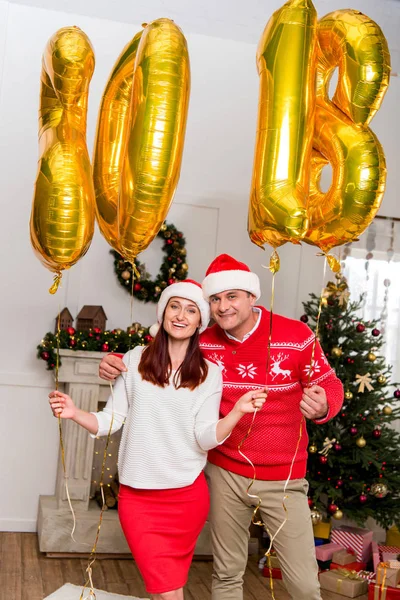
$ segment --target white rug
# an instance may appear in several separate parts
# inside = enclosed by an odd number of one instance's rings
[[[79,600],[82,589],[82,587],[70,584],[66,584],[55,592],[43,600]],[[110,593],[95,589],[96,596],[96,600],[144,600],[136,597],[128,596],[117,594]]]

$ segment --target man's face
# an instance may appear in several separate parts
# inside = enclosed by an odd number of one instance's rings
[[[255,296],[243,290],[228,290],[214,295],[210,297],[210,304],[211,316],[222,329],[229,332],[244,328],[249,324],[251,329],[253,325],[253,313],[252,309],[255,304],[256,300]]]

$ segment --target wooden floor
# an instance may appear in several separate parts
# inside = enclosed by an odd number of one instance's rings
[[[0,600],[41,600],[66,583],[82,585],[87,561],[79,558],[47,558],[39,552],[36,533],[14,533],[0,532]],[[148,597],[135,564],[132,560],[120,559],[96,560],[93,571],[93,579],[95,587],[106,591],[143,598]],[[185,590],[185,600],[211,600],[211,576],[212,566],[211,562],[195,560],[192,565],[188,584]],[[267,600],[271,598],[268,579],[261,576],[257,564],[256,557],[251,557],[245,577],[244,600]],[[280,581],[275,581],[275,592],[276,600],[288,600],[289,596]],[[343,600],[344,597],[323,591],[323,600]],[[366,600],[367,596],[361,596],[357,600]]]

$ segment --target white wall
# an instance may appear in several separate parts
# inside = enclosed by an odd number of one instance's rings
[[[52,329],[58,308],[68,306],[75,316],[83,304],[102,304],[107,314],[109,327],[126,327],[129,317],[129,297],[115,280],[109,248],[98,234],[88,254],[66,276],[62,289],[53,298],[47,293],[52,276],[34,256],[29,243],[28,225],[37,158],[37,116],[41,55],[47,40],[59,27],[76,24],[89,35],[96,52],[96,70],[91,84],[88,127],[88,141],[91,149],[100,98],[111,67],[123,46],[141,27],[126,24],[18,5],[0,0],[0,144],[2,228],[0,265],[2,330],[0,371],[0,451],[3,478],[12,494],[0,495],[0,529],[35,530],[38,495],[53,493],[58,452],[58,432],[47,405],[47,395],[52,386],[51,377],[35,356],[35,347],[45,333]],[[250,243],[246,232],[248,193],[250,186],[258,95],[258,79],[255,66],[255,45],[187,33],[192,71],[192,89],[182,174],[170,218],[187,235],[190,275],[199,279],[215,253],[228,252],[247,262],[261,277],[264,303],[269,306],[270,274],[262,265],[268,263],[269,249],[264,253]],[[296,318],[300,313],[300,300],[306,299],[310,290],[320,290],[322,263],[314,260],[315,249],[287,245],[280,250],[282,269],[277,280],[275,310]],[[400,98],[398,80],[393,78],[391,90],[372,126],[385,147],[389,168],[388,189],[382,209],[383,214],[400,216],[395,192],[400,182],[395,163],[399,149],[399,127],[396,113]],[[148,326],[153,320],[154,306],[134,303],[134,319]],[[153,275],[162,257],[156,245],[148,251],[148,265]]]

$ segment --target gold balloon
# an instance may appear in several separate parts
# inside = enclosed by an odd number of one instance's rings
[[[190,88],[190,68],[186,41],[181,30],[170,19],[158,19],[150,24],[128,44],[115,65],[105,92],[97,130],[95,157],[95,175],[97,199],[97,212],[101,230],[108,242],[128,260],[133,262],[137,255],[148,246],[157,234],[168,212],[178,182],[182,157]]]
[[[375,135],[367,126],[380,106],[389,84],[390,70],[390,57],[386,40],[379,26],[360,12],[351,9],[336,11],[325,16],[318,24],[318,52],[316,110],[308,212],[310,224],[305,240],[328,252],[332,247],[353,241],[368,227],[379,209],[385,188],[386,170],[384,154],[381,146]],[[332,167],[332,182],[329,190],[325,193],[320,190],[320,178],[323,167],[329,163]],[[336,66],[339,70],[337,90],[332,102],[328,96],[328,85]]]
[[[78,27],[68,27],[59,30],[51,37],[44,51],[41,78],[39,132],[39,151],[40,155],[31,214],[30,229],[31,242],[37,256],[46,267],[56,274],[55,281],[49,292],[55,293],[63,270],[71,267],[88,251],[94,231],[94,193],[90,161],[86,144],[86,121],[89,84],[94,70],[94,52],[88,37]]]
[[[260,247],[267,243],[275,248],[287,241],[298,243],[305,234],[309,224],[306,213],[309,183],[310,161],[314,125],[316,36],[317,16],[311,0],[288,0],[285,5],[273,14],[264,31],[257,52],[257,65],[260,78],[259,107],[252,185],[249,208],[248,230],[251,241]]]

